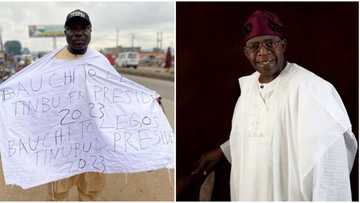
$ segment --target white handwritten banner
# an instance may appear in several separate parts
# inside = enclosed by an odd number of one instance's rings
[[[1,157],[6,184],[16,184],[25,189],[85,172],[119,173],[135,172],[153,170],[161,168],[173,168],[174,144],[175,140],[173,131],[156,99],[157,93],[131,81],[123,77],[115,71],[103,56],[90,48],[87,53],[79,59],[69,61],[53,59],[58,50],[44,57],[0,85],[0,128],[1,137],[0,141]]]

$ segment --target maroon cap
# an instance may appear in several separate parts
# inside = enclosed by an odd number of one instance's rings
[[[284,36],[283,33],[283,23],[282,23],[277,15],[268,11],[262,10],[257,10],[249,17],[244,25],[243,30],[244,40],[245,42],[250,39],[258,36],[267,35],[271,35],[278,36],[282,38]]]

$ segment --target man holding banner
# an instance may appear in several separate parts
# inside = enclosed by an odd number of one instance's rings
[[[55,55],[55,59],[62,60],[73,60],[85,54],[87,50],[88,45],[91,40],[91,23],[88,15],[80,10],[76,10],[68,14],[65,24],[65,31],[64,31],[67,43],[67,48],[63,49]],[[102,191],[105,185],[105,178],[103,174],[96,172],[88,172],[90,173],[85,173],[65,179],[53,182],[49,184],[49,191],[51,200],[63,200],[68,197],[70,188],[74,185],[78,185],[79,200],[95,200],[98,193]]]
[[[105,178],[103,173],[122,173],[146,171],[164,168],[173,168],[173,154],[174,136],[171,128],[158,102],[159,97],[157,93],[127,79],[118,74],[103,55],[88,47],[91,37],[91,24],[88,14],[80,10],[75,10],[68,14],[65,24],[66,47],[55,50],[19,72],[0,85],[0,108],[5,110],[0,111],[0,133],[4,136],[0,144],[4,175],[6,184],[16,184],[25,189],[50,182],[49,187],[50,200],[64,200],[69,196],[69,191],[73,185],[77,186],[79,193],[79,200],[96,200],[98,194],[105,187]]]

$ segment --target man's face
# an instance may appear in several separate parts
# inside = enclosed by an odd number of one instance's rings
[[[285,66],[285,60],[284,55],[286,48],[286,41],[281,39],[277,36],[263,35],[265,36],[261,36],[255,37],[247,41],[244,50],[246,56],[251,64],[260,74],[260,79],[259,77],[260,82],[269,82],[273,80],[281,71]]]
[[[85,24],[84,21],[80,20],[73,20],[69,26],[65,28],[65,32],[66,40],[68,44],[68,49],[71,53],[76,54],[84,54],[86,51],[89,43],[91,39],[91,28],[90,26]]]

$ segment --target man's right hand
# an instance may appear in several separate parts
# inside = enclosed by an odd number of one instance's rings
[[[190,174],[193,175],[197,175],[202,174],[203,176],[207,176],[209,173],[213,171],[215,167],[221,160],[225,158],[225,157],[220,147],[213,150],[203,154],[199,160],[198,160],[196,169]]]

